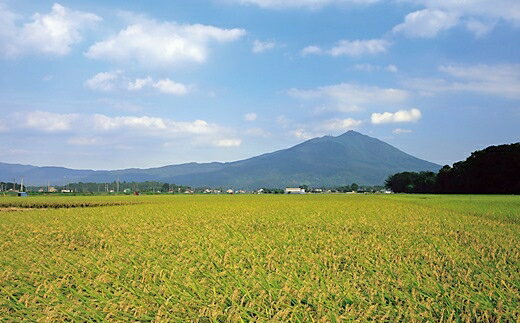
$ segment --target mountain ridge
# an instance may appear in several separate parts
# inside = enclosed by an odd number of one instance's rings
[[[349,131],[338,136],[326,136],[313,138],[291,147],[232,162],[187,163],[150,168],[132,168],[117,170],[103,170],[73,169],[49,166],[41,167],[26,165],[0,163],[0,181],[10,181],[14,178],[24,177],[28,185],[45,185],[49,182],[54,185],[61,185],[73,182],[111,182],[119,178],[120,181],[158,181],[198,187],[230,187],[239,189],[254,189],[262,187],[273,187],[296,186],[304,184],[314,186],[339,186],[355,182],[368,185],[382,184],[388,176],[401,171],[437,171],[441,166],[412,156],[378,139],[353,131]]]

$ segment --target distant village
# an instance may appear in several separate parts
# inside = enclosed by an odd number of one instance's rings
[[[321,187],[312,187],[307,185],[303,185],[296,187],[274,188],[262,188],[254,190],[247,190],[228,188],[194,188],[172,184],[156,182],[120,182],[116,181],[109,183],[72,183],[65,185],[56,185],[36,186],[24,186],[22,180],[20,183],[12,182],[0,182],[0,193],[12,195],[26,196],[27,194],[34,195],[45,195],[49,194],[58,195],[100,195],[121,194],[128,195],[151,194],[257,194],[322,194],[345,193],[353,194],[362,193],[383,193],[387,194],[392,193],[383,186],[366,186],[354,184],[331,188]]]

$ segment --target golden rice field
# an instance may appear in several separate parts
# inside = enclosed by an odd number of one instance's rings
[[[0,198],[0,319],[7,322],[26,321],[152,321],[156,322],[187,321],[213,322],[260,321],[308,321],[337,322],[353,320],[420,321],[520,321],[520,196],[342,195],[281,196],[277,195],[208,196],[187,196],[52,197]]]

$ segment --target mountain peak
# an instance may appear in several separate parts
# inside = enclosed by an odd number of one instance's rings
[[[330,135],[325,135],[320,137],[316,137],[309,139],[299,145],[304,144],[305,144],[309,142],[315,143],[316,142],[320,142],[324,140],[344,139],[345,138],[363,137],[367,137],[370,138],[370,137],[363,134],[355,131],[354,130],[350,130],[342,134],[336,136]]]
[[[49,181],[54,184],[66,184],[70,182],[97,182],[102,183],[111,182],[117,179],[125,181],[159,181],[197,187],[226,187],[248,189],[255,189],[263,187],[278,187],[306,185],[331,187],[349,184],[354,182],[369,185],[382,184],[389,175],[404,171],[438,170],[440,166],[411,156],[378,139],[350,130],[336,137],[328,136],[311,139],[293,147],[235,162],[219,163],[191,163],[148,169],[131,169],[115,171],[93,171],[0,164],[0,180],[24,177],[26,181],[34,185],[46,185]]]
[[[338,136],[338,137],[349,136],[365,136],[361,133],[353,130],[350,130],[346,132]]]

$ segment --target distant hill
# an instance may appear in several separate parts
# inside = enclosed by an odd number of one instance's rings
[[[388,144],[377,139],[353,131],[349,131],[337,137],[327,136],[311,139],[293,147],[239,161],[224,163],[191,163],[146,169],[130,169],[111,171],[77,170],[58,167],[40,167],[0,163],[0,181],[10,181],[24,177],[27,184],[34,185],[46,185],[48,181],[55,186],[73,182],[111,182],[119,178],[120,181],[158,181],[198,187],[228,187],[238,189],[255,189],[263,187],[278,187],[306,185],[313,186],[340,186],[355,182],[366,185],[381,185],[390,174],[406,171],[439,171],[439,165],[411,156]]]

